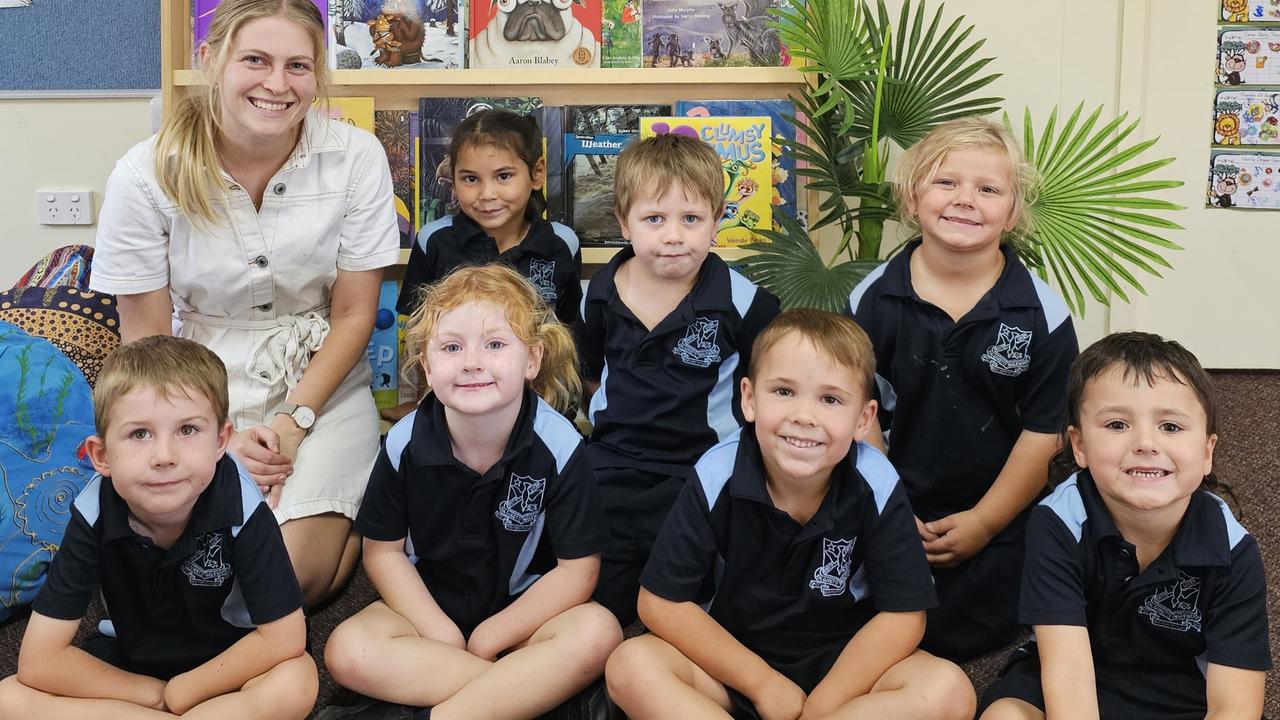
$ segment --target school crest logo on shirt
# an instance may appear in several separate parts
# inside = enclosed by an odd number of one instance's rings
[[[527,532],[533,529],[538,516],[542,510],[546,479],[542,478],[537,479],[513,473],[510,480],[507,498],[499,504],[494,516],[500,520],[505,529],[512,532]]]
[[[678,341],[673,351],[685,364],[705,368],[721,360],[720,348],[717,342],[719,321],[700,317],[688,326],[685,337]]]
[[[981,360],[987,362],[991,372],[1010,377],[1018,377],[1030,367],[1029,348],[1033,332],[1000,323],[996,342],[983,353]]]
[[[196,542],[201,548],[183,562],[181,570],[187,577],[190,585],[200,587],[221,587],[232,574],[232,567],[223,559],[223,535],[219,532],[211,532],[198,537]]]
[[[851,556],[855,539],[831,539],[823,537],[822,563],[815,571],[809,587],[818,591],[825,597],[837,596],[846,591],[851,571]]]
[[[530,281],[544,300],[549,303],[554,303],[557,299],[557,294],[554,282],[555,261],[532,259],[529,266],[528,275]]]
[[[1138,610],[1138,614],[1147,617],[1152,626],[1186,632],[1193,631],[1200,632],[1202,625],[1202,616],[1198,606],[1198,599],[1201,583],[1200,579],[1179,571],[1179,579],[1171,585],[1157,590],[1145,600]]]

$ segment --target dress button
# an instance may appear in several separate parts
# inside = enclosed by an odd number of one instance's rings
[[[277,195],[283,195],[286,189],[286,185],[282,182],[274,185],[273,192]]]
[[[272,303],[266,303],[257,307],[258,310],[266,312],[266,311],[270,311],[272,307]]]
[[[1130,556],[1130,551],[1127,547],[1123,547],[1119,550],[1121,555],[1126,558]]]
[[[264,255],[260,255],[253,260],[253,264],[254,264],[261,268],[266,268],[269,264],[268,258]]]
[[[260,377],[264,379],[268,379],[270,377],[270,373],[269,372],[264,370],[259,373]]]

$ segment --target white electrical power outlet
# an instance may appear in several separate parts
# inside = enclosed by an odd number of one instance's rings
[[[38,223],[46,225],[93,225],[93,212],[92,191],[86,190],[59,191],[49,190],[38,190],[36,194],[36,215]]]

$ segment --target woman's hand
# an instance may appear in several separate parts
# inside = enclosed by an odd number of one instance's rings
[[[283,484],[293,471],[293,456],[281,453],[281,438],[275,430],[265,425],[258,425],[236,433],[228,444],[228,451],[239,459],[266,497],[268,506],[274,509],[278,504]],[[291,418],[286,421],[296,429]],[[296,444],[293,449],[296,457]]]
[[[279,440],[278,452],[288,458],[291,464],[297,457],[298,449],[307,432],[300,428],[291,416],[285,413],[278,413],[273,416],[269,428],[274,431]]]

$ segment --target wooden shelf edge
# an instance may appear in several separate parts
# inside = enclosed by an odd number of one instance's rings
[[[598,85],[799,85],[805,82],[804,74],[793,68],[610,68],[606,69],[565,69],[525,70],[485,69],[423,70],[333,70],[333,85],[338,86],[420,86],[425,95],[432,87],[447,86],[469,87],[473,86],[521,84],[529,86]],[[203,78],[196,70],[174,70],[173,85],[185,87],[203,85]]]

